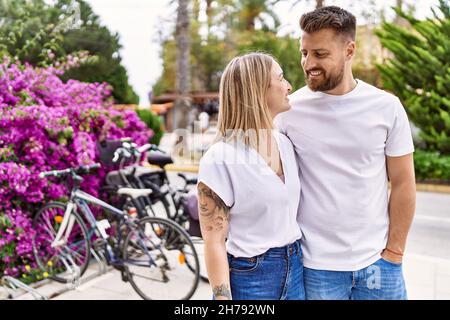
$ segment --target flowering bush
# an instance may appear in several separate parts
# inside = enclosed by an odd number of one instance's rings
[[[67,191],[64,181],[40,179],[37,175],[43,171],[93,164],[98,161],[97,143],[105,139],[116,139],[130,136],[137,144],[145,144],[153,134],[139,118],[134,111],[117,111],[112,108],[111,89],[107,83],[87,83],[71,80],[64,83],[59,77],[67,67],[37,68],[4,58],[0,63],[0,273],[20,277],[28,277],[37,266],[32,255],[31,242],[33,231],[31,227],[31,217],[42,204],[49,201],[61,199],[67,196]],[[106,173],[106,169],[102,168],[93,175],[86,176],[82,188],[93,195],[97,195],[99,187]]]

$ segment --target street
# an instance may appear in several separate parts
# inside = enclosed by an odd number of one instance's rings
[[[450,195],[446,194],[429,193],[423,192],[418,192],[417,197],[416,212],[408,240],[406,250],[408,254],[419,254],[444,259],[450,259]]]

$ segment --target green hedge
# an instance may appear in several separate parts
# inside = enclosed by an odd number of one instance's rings
[[[415,152],[414,156],[414,160],[416,176],[417,181],[430,181],[443,183],[450,184],[450,156],[442,155],[438,152],[433,152],[421,150],[420,149]]]
[[[439,0],[439,8],[432,8],[433,16],[424,20],[419,20],[397,8],[396,13],[408,21],[410,26],[405,27],[392,23],[382,23],[381,29],[376,31],[382,45],[392,53],[392,57],[378,65],[383,81],[383,88],[393,93],[400,98],[407,111],[409,118],[420,130],[419,136],[426,144],[426,150],[432,150],[439,151],[443,154],[450,155],[450,101],[449,97],[450,87],[450,2],[446,0]],[[424,162],[435,161],[436,169],[430,168],[432,175],[448,174],[448,167],[441,167],[442,163],[449,163],[444,160],[437,160],[437,156],[418,155],[421,160],[424,156]]]
[[[151,111],[146,109],[137,109],[136,112],[141,120],[145,123],[146,123],[147,127],[153,130],[154,134],[152,138],[150,139],[149,143],[153,143],[154,144],[159,145],[161,139],[164,133],[163,127],[160,117],[155,114]]]

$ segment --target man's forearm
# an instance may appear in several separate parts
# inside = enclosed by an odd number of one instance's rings
[[[215,299],[232,299],[231,295],[229,275],[229,269],[226,248],[224,244],[215,243],[207,244],[205,242],[205,259],[208,273],[208,277]]]
[[[392,185],[391,189],[391,193],[389,201],[389,217],[390,221],[388,242],[386,247],[391,250],[401,253],[404,253],[407,238],[413,218],[415,210],[416,192],[415,182],[404,182],[396,185]]]

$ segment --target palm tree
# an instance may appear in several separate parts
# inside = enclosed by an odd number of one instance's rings
[[[214,0],[206,0],[206,10],[207,21],[208,35],[210,35],[211,29],[213,22],[213,16],[214,16],[212,4],[213,4]]]
[[[270,29],[267,24],[267,18],[273,21],[276,29],[280,24],[279,18],[276,14],[272,9],[273,5],[274,5],[281,0],[243,0],[238,2],[238,13],[240,28],[247,31],[255,31],[255,26],[257,21],[260,22],[265,29]]]
[[[190,100],[188,95],[190,90],[190,34],[189,30],[190,26],[189,9],[188,10],[189,0],[178,0],[176,31],[175,35],[177,52],[176,63],[177,67],[176,76],[176,87],[177,97],[174,108],[174,129],[181,128],[188,128],[188,114],[190,110]]]

